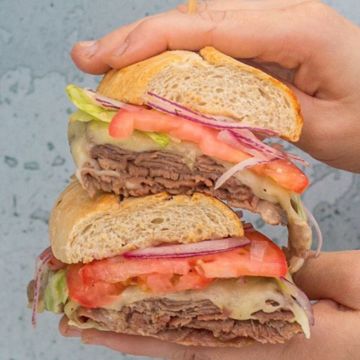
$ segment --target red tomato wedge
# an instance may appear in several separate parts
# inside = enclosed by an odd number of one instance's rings
[[[81,268],[83,267],[83,264],[77,264],[73,265],[69,265],[67,269],[67,283],[69,291],[69,295],[71,299],[86,307],[91,308],[101,307],[108,304],[112,303],[123,290],[125,287],[121,284],[113,284],[105,282],[94,282],[90,284],[85,283],[80,275]]]
[[[136,111],[130,111],[123,109],[119,110],[112,120],[109,127],[109,135],[115,138],[124,139],[130,136],[134,130],[168,133],[170,135],[181,140],[191,142],[197,144],[204,154],[225,161],[236,164],[242,162],[252,156],[225,143],[218,139],[218,135],[219,131],[177,116],[169,115],[153,110],[142,108]],[[308,185],[308,180],[305,174],[293,164],[289,161],[283,160],[277,160],[267,163],[258,165],[253,168],[255,172],[263,176],[269,177],[286,189],[299,193],[303,192]]]

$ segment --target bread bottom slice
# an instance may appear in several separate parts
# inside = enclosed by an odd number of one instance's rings
[[[163,298],[157,298],[138,301],[132,304],[123,307],[119,310],[99,309],[90,309],[82,307],[78,307],[71,316],[71,325],[75,325],[81,328],[96,328],[100,330],[137,335],[149,336],[168,341],[190,346],[197,346],[222,347],[226,346],[239,347],[255,342],[266,344],[284,343],[295,335],[302,332],[301,326],[293,320],[294,316],[291,311],[278,310],[272,313],[267,313],[260,311],[252,315],[252,319],[246,320],[235,320],[208,300],[190,301],[176,301]]]

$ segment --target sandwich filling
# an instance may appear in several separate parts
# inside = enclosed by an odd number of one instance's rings
[[[100,190],[113,193],[127,197],[132,196],[136,197],[166,192],[172,195],[184,194],[189,195],[199,192],[216,197],[226,202],[230,206],[249,210],[260,215],[266,223],[277,225],[287,220],[280,206],[260,199],[253,194],[252,190],[235,177],[230,179],[225,187],[214,189],[215,182],[226,170],[222,164],[218,163],[209,156],[201,155],[196,158],[191,169],[185,162],[183,157],[177,154],[161,151],[155,151],[137,152],[124,150],[114,145],[94,145],[90,151],[91,161],[85,163],[80,172],[83,185],[90,195],[94,195]]]
[[[221,141],[217,136],[218,131],[175,116],[165,115],[154,110],[122,109],[118,112],[96,102],[83,90],[73,86],[68,89],[70,98],[80,110],[71,116],[69,126],[69,140],[73,157],[77,166],[77,177],[91,196],[97,191],[113,192],[123,196],[140,196],[165,191],[171,194],[191,194],[196,191],[209,194],[227,202],[231,206],[248,210],[260,214],[264,221],[273,225],[286,224],[289,232],[289,248],[287,252],[291,272],[297,271],[302,265],[310,249],[312,238],[311,231],[301,204],[298,193],[304,190],[307,184],[307,177],[290,162],[280,159],[267,162],[235,172],[222,186],[218,186],[219,179],[234,166],[235,161],[246,162],[250,155]]]
[[[206,346],[224,346],[233,345],[238,346],[255,340],[261,343],[282,343],[292,338],[295,334],[303,332],[300,324],[294,321],[294,314],[288,310],[275,311],[270,314],[260,310],[252,315],[250,320],[238,320],[234,319],[208,299],[198,300],[173,300],[166,298],[152,298],[142,300],[123,306],[119,310],[107,309],[91,309],[70,304],[66,307],[72,324],[81,328],[94,327],[101,330],[132,334],[138,334],[157,337],[164,340]]]
[[[100,330],[145,335],[189,345],[226,346],[240,346],[246,343],[255,341],[263,343],[282,343],[298,333],[303,333],[309,338],[311,320],[310,308],[304,308],[298,301],[298,294],[290,291],[282,278],[286,276],[290,279],[284,254],[277,246],[264,236],[252,229],[245,232],[248,241],[245,245],[214,253],[178,254],[168,257],[169,246],[164,246],[164,258],[159,258],[163,248],[143,249],[140,253],[133,251],[111,258],[94,261],[90,263],[69,265],[61,263],[52,256],[47,264],[48,270],[42,277],[41,296],[44,309],[55,312],[64,312],[69,319],[69,324],[82,328],[96,328]],[[29,300],[34,300],[33,283],[29,288]],[[186,248],[193,245],[179,245]]]

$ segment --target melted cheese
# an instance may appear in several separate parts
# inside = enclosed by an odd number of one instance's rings
[[[216,280],[206,288],[200,291],[196,290],[191,290],[161,295],[165,298],[176,301],[197,301],[207,299],[224,311],[232,318],[239,320],[244,320],[251,319],[253,313],[261,310],[268,313],[287,307],[292,301],[284,297],[275,280],[270,278],[250,277],[235,279]],[[136,286],[130,286],[119,297],[117,301],[104,308],[118,310],[125,306],[137,301],[148,299],[154,297],[153,293],[147,292]],[[268,300],[274,301],[280,305],[272,306]]]
[[[286,213],[288,222],[289,242],[289,271],[293,273],[299,270],[304,263],[307,250],[311,249],[312,237],[312,232],[306,220],[299,214],[295,211],[291,203],[291,199],[292,193],[282,188],[269,179],[259,176],[252,172],[247,170],[243,170],[235,175],[241,182],[251,188],[254,194],[261,199],[277,204],[278,203]],[[229,168],[229,163],[225,165]]]
[[[164,149],[150,138],[141,132],[135,130],[130,137],[126,139],[118,139],[111,137],[108,133],[108,124],[99,121],[81,122],[74,120],[70,120],[69,123],[68,136],[72,154],[77,167],[80,168],[84,163],[90,159],[90,148],[94,145],[109,144],[117,146],[125,150],[137,152],[154,151],[160,151]],[[183,157],[186,164],[191,168],[195,162],[197,156],[201,155],[201,153],[197,146],[193,144],[173,139],[166,148],[166,151],[174,153]]]

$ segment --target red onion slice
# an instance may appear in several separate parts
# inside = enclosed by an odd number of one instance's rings
[[[254,231],[255,231],[255,229],[253,225],[251,223],[243,222],[243,228],[245,232]]]
[[[49,257],[47,256],[52,255],[52,252],[51,247],[49,247],[45,249],[38,257],[39,260],[44,260],[42,259]]]
[[[144,249],[140,249],[128,252],[122,255],[126,258],[140,258],[144,259],[157,258],[177,258],[192,257],[228,251],[232,249],[242,247],[250,244],[250,240],[245,237],[239,238],[230,238],[215,240],[208,240],[195,243],[187,244],[165,245],[156,247],[152,247]]]
[[[257,140],[256,136],[250,131],[246,129],[244,130],[226,130],[220,131],[218,135],[218,139],[227,144],[246,153],[255,157],[262,158],[265,160],[270,160],[278,158],[277,154],[275,149],[268,151],[267,146],[258,139]]]
[[[223,174],[218,178],[214,186],[215,190],[221,187],[224,183],[238,172],[244,170],[245,168],[266,162],[268,162],[268,160],[264,160],[263,158],[252,157],[237,164],[229,169]]]
[[[299,162],[304,166],[308,166],[309,164],[299,156],[286,153],[264,143],[253,134],[252,132],[260,133],[268,137],[271,136],[279,136],[279,133],[273,130],[256,127],[248,124],[235,122],[233,119],[222,117],[214,117],[202,114],[196,111],[190,109],[173,101],[167,99],[152,92],[147,93],[151,100],[147,102],[147,105],[159,111],[182,117],[188,120],[202,124],[206,126],[222,130],[219,135],[219,140],[223,136],[229,140],[232,144],[238,144],[234,147],[240,148],[243,151],[257,157],[261,157],[262,156],[269,160],[272,159],[280,159],[291,160]],[[228,133],[226,136],[223,132]]]
[[[319,225],[312,213],[311,213],[309,209],[307,209],[303,204],[303,207],[307,216],[308,220],[308,223],[315,229],[317,237],[317,243],[318,241],[317,248],[315,253],[315,257],[318,257],[320,254],[323,244],[323,238],[321,230]]]
[[[248,129],[265,135],[266,136],[277,136],[280,134],[274,130],[257,127],[252,126],[254,125],[243,123],[239,123],[230,118],[217,116],[215,117],[199,113],[175,102],[158,95],[152,92],[148,92],[147,94],[150,99],[145,103],[150,107],[160,111],[185,118],[185,119],[218,129]]]
[[[308,318],[309,322],[310,325],[314,325],[315,322],[314,317],[313,310],[310,302],[306,294],[290,281],[283,277],[278,278],[280,281],[287,290],[288,292],[305,312]]]
[[[276,159],[291,160],[299,162],[304,166],[308,166],[309,164],[299,156],[282,151],[280,147],[270,146],[264,143],[253,134],[250,130],[246,129],[240,130],[224,130],[219,133],[218,138],[222,141],[253,156],[260,158],[262,157],[270,161]]]
[[[114,110],[125,109],[129,111],[136,111],[140,109],[140,107],[138,106],[132,105],[116,100],[107,97],[99,94],[94,91],[95,90],[89,89],[84,89],[84,90],[89,97],[95,102],[99,105],[110,110]]]
[[[38,309],[40,292],[42,276],[47,267],[47,265],[52,258],[53,257],[50,246],[40,254],[37,259],[36,263],[36,267],[34,279],[35,281],[34,292],[34,296],[32,306],[32,323],[33,327],[36,327]]]

